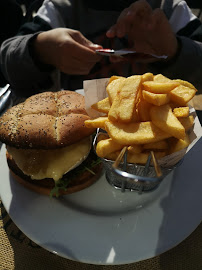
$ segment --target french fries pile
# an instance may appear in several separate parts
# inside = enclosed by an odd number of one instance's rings
[[[194,124],[194,120],[193,116],[189,114],[188,102],[193,98],[197,90],[191,83],[181,80],[172,80],[166,77],[161,74],[155,75],[151,73],[146,73],[142,75],[136,75],[125,78],[126,77],[112,76],[106,88],[108,97],[92,105],[92,108],[97,111],[106,114],[98,118],[85,121],[86,127],[93,128],[103,128],[107,133],[103,133],[99,136],[97,141],[96,152],[99,157],[108,159],[115,160],[124,146],[127,146],[128,152],[127,159],[128,163],[145,164],[151,151],[155,152],[155,157],[158,159],[187,147],[190,143],[188,131]]]

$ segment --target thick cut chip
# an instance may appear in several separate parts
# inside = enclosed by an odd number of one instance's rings
[[[125,77],[114,75],[110,77],[108,84],[109,84],[114,80],[121,79],[119,78],[123,78]]]
[[[161,83],[169,82],[172,80],[168,78],[161,74],[156,74],[158,75],[155,75],[153,80],[157,82],[163,82]]]
[[[135,110],[133,112],[132,119],[131,117],[131,122],[140,122],[140,118],[139,115],[138,110],[136,107]]]
[[[189,107],[177,107],[179,108],[174,108],[173,112],[174,114],[177,118],[184,117],[188,117],[189,115]]]
[[[142,165],[146,164],[147,161],[150,153],[149,152],[147,153],[141,153],[135,154],[137,153],[131,153],[129,152],[127,156],[127,162],[129,163],[142,164]]]
[[[167,133],[160,129],[151,122],[147,122],[131,123],[128,124],[116,122],[113,123],[109,121],[108,120],[105,124],[105,126],[106,130],[111,138],[118,143],[123,145],[144,144],[152,142],[155,142],[171,137],[171,135]]]
[[[109,80],[107,87],[108,98],[102,100],[92,105],[92,108],[109,116],[107,117],[100,117],[96,119],[84,121],[86,126],[92,128],[101,128],[107,131],[106,134],[97,138],[97,153],[99,157],[116,160],[122,148],[126,145],[128,152],[128,162],[141,164],[145,164],[148,158],[150,151],[154,151],[157,159],[174,152],[178,151],[187,147],[190,143],[189,138],[186,133],[194,124],[194,118],[190,113],[189,108],[187,103],[193,98],[197,90],[191,83],[178,79],[172,80],[161,74],[155,75],[151,73],[131,76],[127,78],[118,76],[112,76]]]
[[[107,156],[109,154],[117,151],[122,149],[123,147],[124,146],[117,143],[110,138],[108,139],[107,139],[99,141],[96,147],[96,152],[99,157],[103,158]]]
[[[115,161],[120,153],[120,151],[116,151],[116,152],[109,153],[109,154],[105,156],[105,160],[106,159],[110,160]]]
[[[109,137],[107,133],[99,133],[97,139],[97,143],[102,140],[108,139]]]
[[[150,109],[152,105],[153,104],[148,103],[146,100],[142,99],[138,104],[137,106],[139,117],[141,121],[149,121],[151,120],[150,113]]]
[[[144,90],[154,93],[161,94],[169,93],[172,90],[178,86],[179,86],[179,83],[177,82],[172,81],[168,82],[163,82],[149,81],[145,81],[147,82],[143,82],[143,85],[142,83]]]
[[[117,94],[113,101],[113,102],[108,114],[109,119],[113,121],[117,121],[118,120],[119,112],[119,108],[121,100],[118,95],[119,94]]]
[[[143,149],[152,150],[167,150],[169,146],[167,140],[162,140],[162,141],[151,143],[150,143],[143,145]]]
[[[132,145],[128,147],[128,151],[129,153],[133,153],[137,154],[141,153],[143,148],[142,149],[142,145],[138,144],[140,145]]]
[[[186,131],[187,131],[192,127],[194,123],[194,119],[193,115],[191,115],[185,118],[180,118],[178,119],[183,126],[184,126],[185,130]]]
[[[133,116],[133,115],[137,101],[138,92],[139,92],[141,85],[141,76],[137,75],[136,75],[129,77],[123,81],[122,87],[119,91],[118,89],[117,95],[114,100],[110,109],[108,116],[111,121],[113,121],[130,122]]]
[[[100,128],[105,129],[105,122],[108,121],[108,117],[99,117],[94,119],[88,120],[85,121],[85,126],[88,128]]]
[[[182,85],[196,90],[197,91],[196,89],[190,82],[179,79],[174,80],[172,81],[178,82]]]
[[[104,99],[99,101],[91,106],[91,108],[99,112],[108,113],[110,109],[111,105],[109,101],[109,98],[108,97]]]
[[[170,97],[172,101],[177,103],[182,106],[186,106],[187,103],[193,98],[196,93],[196,90],[192,88],[187,87],[182,85],[181,85],[177,87],[170,92]]]
[[[139,154],[133,153],[128,153],[127,158],[127,162],[129,163],[142,164],[142,165],[146,164],[147,161],[150,154],[149,152],[144,152],[146,153],[137,153]],[[111,153],[106,156],[107,159],[115,161],[118,156],[120,152],[121,151],[119,151]],[[166,154],[166,152],[162,152],[164,151],[160,152],[155,152],[155,156],[157,160],[165,156]]]
[[[170,154],[181,150],[189,146],[190,142],[189,135],[188,137],[187,133],[184,139],[179,139],[173,138],[173,137],[168,139],[170,147],[170,151],[169,152]]]
[[[183,126],[173,113],[171,108],[167,103],[166,105],[160,106],[153,106],[150,111],[151,119],[154,125],[155,125],[165,132],[170,134],[175,137],[179,139],[184,139],[185,135],[185,129]]]
[[[166,104],[169,102],[170,98],[169,94],[157,94],[147,91],[143,90],[142,92],[143,96],[144,99],[148,102],[154,105],[159,106]]]
[[[146,73],[142,75],[142,82],[149,81],[153,81],[154,76],[153,75],[152,73]]]
[[[110,103],[111,104],[112,104],[114,100],[117,95],[117,92],[122,88],[122,84],[126,78],[122,77],[121,78],[114,80],[113,80],[107,85],[106,90],[107,91]]]
[[[142,165],[146,164],[147,161],[150,154],[150,152],[146,152],[144,153],[134,154],[128,153],[127,160],[128,164],[129,163],[143,164]],[[166,154],[166,152],[162,152],[164,151],[160,152],[155,152],[155,156],[157,160],[165,156]]]

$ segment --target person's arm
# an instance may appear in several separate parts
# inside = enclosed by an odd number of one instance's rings
[[[1,51],[1,65],[2,71],[7,80],[11,86],[16,95],[23,96],[28,96],[31,94],[39,92],[48,89],[54,88],[57,90],[58,87],[57,84],[59,82],[58,75],[56,69],[48,67],[39,68],[36,64],[33,59],[30,55],[30,48],[29,44],[31,44],[32,40],[35,39],[35,35],[33,34],[22,36],[16,36],[7,40],[2,44]]]
[[[49,5],[49,1],[45,1],[45,5],[41,7],[42,8],[38,11],[40,15],[35,17],[33,21],[29,23],[25,23],[20,29],[17,35],[5,41],[4,42],[1,47],[1,69],[5,77],[11,86],[13,90],[17,96],[28,96],[35,93],[48,89],[53,90],[51,89],[58,90],[60,81],[59,76],[59,72],[55,69],[51,67],[47,66],[39,66],[35,61],[32,56],[32,42],[36,37],[38,33],[52,29],[52,26],[46,20],[41,18],[43,13],[48,13]],[[54,17],[53,10],[51,15]],[[41,9],[44,11],[41,15]]]
[[[88,74],[97,61],[98,61],[102,58],[96,54],[95,49],[102,47],[87,40],[79,31],[72,30],[64,27],[60,28],[60,22],[63,27],[64,25],[59,19],[57,20],[58,13],[55,9],[55,19],[53,15],[54,7],[52,6],[48,13],[44,6],[39,11],[41,18],[36,16],[33,23],[25,25],[20,31],[20,35],[12,38],[4,42],[1,49],[1,63],[3,71],[11,86],[18,95],[24,96],[28,96],[39,91],[50,90],[56,91],[60,89],[60,80],[59,76],[60,72],[77,75],[84,74]],[[49,15],[46,21],[45,14]],[[55,29],[51,29],[51,27],[49,26],[56,27]],[[46,3],[50,3],[49,1],[45,1]],[[43,15],[41,11],[45,11]],[[43,29],[41,26],[43,21]],[[50,21],[50,25],[47,22]]]
[[[33,34],[29,34],[12,38],[4,42],[2,46],[2,62],[6,62],[4,73],[6,74],[11,86],[18,95],[25,96],[41,91],[48,90],[58,91],[60,88],[59,72],[76,75],[84,75],[89,73],[92,68],[102,57],[96,54],[95,49],[100,48],[100,46],[92,43],[88,40],[78,31],[65,28],[59,28],[46,31]]]
[[[169,19],[172,28],[175,33],[179,43],[180,43],[180,47],[174,59],[167,63],[159,62],[160,63],[150,64],[149,69],[155,73],[159,72],[170,78],[178,78],[183,79],[189,81],[194,84],[197,89],[202,93],[202,82],[201,78],[202,68],[202,24],[200,20],[193,14],[185,2],[186,1],[182,1],[173,6],[172,14]]]

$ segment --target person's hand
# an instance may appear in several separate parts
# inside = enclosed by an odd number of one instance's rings
[[[83,75],[88,74],[96,62],[100,61],[101,56],[97,55],[95,51],[97,49],[102,48],[102,46],[93,43],[87,39],[78,31],[70,29],[64,28],[59,28],[51,30],[45,32],[39,33],[34,41],[33,48],[34,52],[34,56],[38,62],[45,64],[54,66],[61,71],[67,74]]]
[[[134,3],[128,8],[124,10],[120,15],[118,19],[116,24],[111,27],[106,33],[107,37],[112,38],[116,37],[121,38],[127,35],[129,43],[129,48],[139,52],[147,54],[164,55],[168,56],[168,60],[174,57],[178,49],[178,42],[176,37],[172,30],[168,20],[162,10],[158,9],[153,10],[145,0],[141,0]],[[157,61],[159,59],[153,59],[150,57],[147,62]],[[148,60],[144,57],[142,61],[145,62]],[[137,60],[141,63],[141,59]]]

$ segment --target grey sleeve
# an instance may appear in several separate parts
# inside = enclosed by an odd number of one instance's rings
[[[38,34],[30,34],[22,36],[16,36],[9,39],[4,42],[1,47],[1,68],[3,73],[5,77],[8,81],[13,89],[16,95],[25,97],[40,92],[47,90],[52,91],[56,91],[60,89],[60,75],[59,71],[54,68],[50,69],[51,70],[42,69],[38,66],[34,62],[30,54],[29,46],[29,42]]]
[[[181,49],[179,53],[174,61],[170,63],[160,63],[152,64],[150,65],[150,69],[154,74],[161,73],[168,77],[172,79],[183,79],[192,83],[198,90],[198,91],[202,93],[202,78],[201,80],[202,72],[202,43],[197,41],[195,41],[189,38],[180,36],[182,37],[178,37],[181,43]]]

